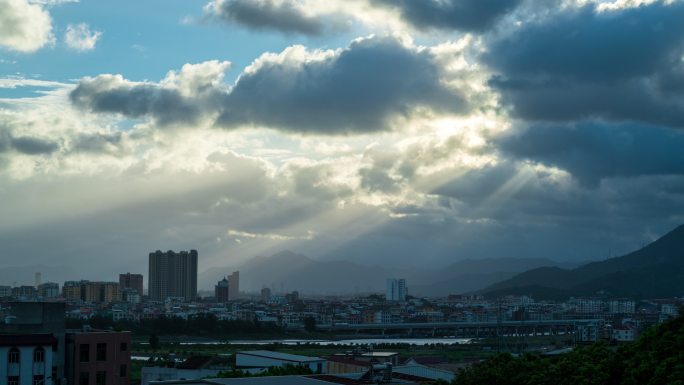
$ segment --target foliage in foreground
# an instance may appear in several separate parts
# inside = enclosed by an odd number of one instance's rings
[[[508,354],[501,354],[488,361],[468,369],[462,370],[452,384],[459,385],[597,385],[684,385],[684,317],[681,316],[647,330],[635,343],[615,349],[603,343],[579,348],[570,353],[561,356],[545,357],[529,354],[516,358]]]

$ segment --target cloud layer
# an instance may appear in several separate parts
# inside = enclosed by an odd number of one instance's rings
[[[0,47],[4,47],[11,50],[22,52],[33,52],[50,43],[54,38],[52,32],[52,22],[49,13],[44,10],[40,5],[31,4],[26,0],[0,0]]]
[[[150,117],[162,125],[196,123],[202,119],[215,120],[215,125],[230,128],[245,126],[259,126],[298,132],[310,132],[322,134],[363,133],[389,129],[393,118],[409,116],[416,108],[422,107],[439,112],[462,113],[468,110],[467,100],[460,92],[446,85],[436,56],[429,50],[405,45],[394,37],[359,39],[344,50],[310,51],[301,46],[293,46],[278,54],[265,54],[244,71],[231,89],[221,83],[224,68],[218,61],[183,67],[177,78],[197,77],[190,72],[200,69],[206,75],[190,88],[184,88],[183,83],[168,77],[160,83],[136,83],[125,80],[121,75],[102,75],[82,80],[70,96],[75,105],[96,112],[118,113],[133,118]]]
[[[68,25],[64,36],[64,40],[66,44],[70,49],[81,52],[93,50],[102,33],[98,31],[91,31],[89,26],[84,23],[74,25],[70,24]]]
[[[619,121],[632,120],[680,127],[684,126],[684,63],[681,59],[684,51],[684,2],[655,2],[647,5],[600,12],[592,5],[571,9],[537,22],[527,23],[510,35],[505,35],[493,41],[483,59],[495,72],[490,84],[501,93],[504,102],[510,105],[515,116],[530,120],[569,121],[596,118]]]
[[[238,23],[252,29],[263,30],[274,30],[288,34],[300,34],[316,36],[321,35],[329,29],[325,20],[318,15],[307,12],[306,6],[299,1],[293,0],[214,0],[207,8],[211,15],[227,23]]]
[[[437,29],[456,30],[470,32],[481,32],[489,30],[502,16],[516,8],[522,0],[428,0],[424,1],[404,0],[371,0],[372,4],[384,6],[397,11],[406,22],[418,29]]]
[[[97,55],[81,55],[63,50],[44,50],[35,60],[55,57],[84,65],[79,71],[89,75],[70,85],[21,74],[0,80],[0,154],[0,240],[6,253],[28,264],[48,260],[79,266],[97,254],[101,277],[139,265],[149,250],[199,248],[201,269],[288,249],[321,258],[408,265],[444,265],[459,258],[517,256],[583,260],[631,251],[684,221],[684,132],[682,128],[684,77],[684,3],[680,1],[474,1],[464,0],[420,1],[216,0],[199,15],[248,28],[238,31],[204,23],[182,23],[173,56],[163,56],[153,38],[118,43],[128,53],[133,44],[145,44],[139,63],[156,62],[153,73],[119,69],[116,59],[97,70],[87,66],[110,55],[120,35],[115,23],[88,22],[107,26],[108,46],[98,46]],[[26,3],[5,0],[0,15],[28,21],[12,11]],[[85,38],[84,49],[96,46],[97,32],[72,25]],[[248,47],[231,40],[249,36]],[[10,53],[20,62],[32,56]],[[249,48],[247,54],[222,47]],[[193,55],[198,36],[204,40]]]

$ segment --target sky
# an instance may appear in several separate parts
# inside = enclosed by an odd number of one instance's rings
[[[0,0],[0,243],[3,249],[0,268],[21,267],[57,271],[44,279],[116,279],[118,272],[146,272],[149,251],[198,249],[201,271],[237,265],[253,257],[287,249],[321,260],[346,260],[362,264],[436,268],[464,258],[541,257],[562,261],[598,260],[635,250],[684,222],[684,1],[622,0],[123,0]],[[32,283],[32,276],[11,278]]]

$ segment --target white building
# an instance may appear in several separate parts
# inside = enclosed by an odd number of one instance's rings
[[[31,334],[21,335],[14,334],[10,335],[0,335],[0,383],[8,385],[33,385],[38,384],[49,385],[53,385],[51,374],[53,363],[53,348],[57,343],[57,339],[50,334]]]
[[[674,304],[663,304],[661,307],[661,314],[668,316],[676,317],[679,313],[679,308]]]
[[[0,286],[0,297],[10,297],[12,292],[11,287],[9,286]]]
[[[613,329],[612,334],[612,338],[617,341],[622,342],[630,342],[635,340],[635,332],[633,328],[623,326],[621,327],[617,327]]]
[[[41,284],[37,286],[38,295],[44,298],[57,298],[60,294],[59,284],[52,282],[47,282]]]
[[[588,314],[596,314],[604,312],[604,301],[598,298],[574,298],[569,302],[574,305],[577,313]]]
[[[598,341],[599,333],[599,326],[596,322],[592,321],[586,321],[588,322],[576,325],[576,342],[594,342]]]
[[[616,314],[633,314],[635,311],[635,302],[628,300],[613,300],[608,302],[608,309],[609,313]]]
[[[407,293],[406,283],[405,279],[401,278],[388,278],[386,282],[386,301],[394,301],[405,302]]]
[[[289,365],[296,366],[306,366],[314,373],[324,373],[325,365],[325,359],[317,357],[312,357],[262,350],[258,351],[245,351],[236,353],[236,368],[253,372],[267,369],[271,367],[281,367]]]

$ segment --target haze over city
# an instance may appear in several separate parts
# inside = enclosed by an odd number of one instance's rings
[[[88,279],[109,280],[126,271],[147,272],[147,254],[156,250],[199,250],[199,272],[225,274],[259,256],[270,256],[286,249],[319,261],[343,261],[372,266],[436,269],[470,258],[542,258],[572,264],[627,254],[684,223],[684,59],[684,3],[680,1],[624,0],[493,1],[273,0],[154,0],[142,1],[0,0],[0,243],[3,248],[1,284],[33,283],[33,272],[42,271],[46,280]],[[219,277],[211,277],[199,287],[211,288]]]

